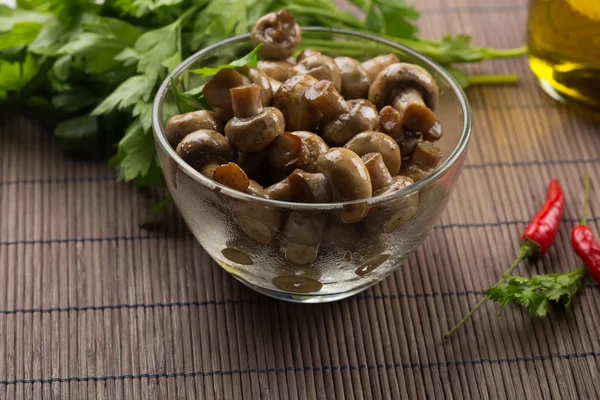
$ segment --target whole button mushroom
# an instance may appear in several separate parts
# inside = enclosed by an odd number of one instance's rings
[[[316,172],[316,162],[319,156],[327,151],[329,147],[325,141],[318,135],[314,133],[306,131],[296,131],[289,133],[301,139],[303,143],[308,149],[308,159],[301,168],[308,172]]]
[[[339,202],[351,201],[370,198],[372,194],[371,180],[367,169],[360,157],[351,150],[343,148],[332,148],[325,153],[321,155],[317,161],[317,169],[325,175],[330,184],[334,201]],[[342,221],[349,223],[359,222],[365,216],[368,211],[368,205],[364,202],[349,205],[345,205],[342,211]]]
[[[377,76],[383,69],[392,64],[399,63],[399,58],[395,55],[390,53],[390,54],[378,56],[365,61],[361,64],[367,75],[369,82],[373,82]]]
[[[180,141],[188,134],[198,130],[205,129],[221,132],[223,132],[223,124],[220,118],[212,111],[200,110],[179,115],[175,115],[169,118],[165,126],[165,131],[167,139],[173,148],[176,148]]]
[[[284,126],[285,122],[282,114],[278,109],[271,107],[261,107],[260,87],[254,84],[244,86],[231,89],[231,96],[234,114],[234,118],[229,121],[225,127],[225,134],[233,146],[244,153],[258,152],[263,150],[279,135],[284,132]]]
[[[362,156],[365,154],[375,152],[381,154],[390,174],[393,176],[397,175],[401,166],[401,154],[398,144],[389,136],[383,133],[374,131],[366,131],[356,135],[345,144],[344,147],[356,153],[357,155]]]
[[[226,118],[230,117],[233,111],[230,89],[240,86],[246,85],[250,83],[247,77],[244,76],[234,69],[227,68],[219,71],[212,79],[207,82],[202,91],[203,94],[207,102],[214,110],[218,110],[220,115],[222,115]]]
[[[349,57],[336,57],[334,60],[339,69],[342,82],[342,89],[341,93],[346,100],[355,99],[367,99],[370,81],[366,71],[356,59]]]
[[[295,67],[293,64],[284,61],[280,61],[260,60],[257,65],[258,69],[262,71],[269,77],[276,80],[276,81],[283,82],[296,74]]]
[[[424,69],[418,65],[403,63],[396,63],[384,68],[376,77],[369,90],[369,99],[379,110],[387,105],[393,106],[401,114],[401,125],[415,131],[424,132],[432,128],[438,120],[432,111],[436,108],[439,96],[439,89],[432,76]]]
[[[320,128],[320,132],[327,142],[334,146],[341,146],[358,133],[365,131],[376,130],[379,125],[379,120],[377,112],[371,103],[366,100],[351,100],[346,102],[340,94],[336,91],[331,82],[323,80],[315,83],[305,92],[304,96],[309,104],[320,112],[323,116],[323,123]]]
[[[198,171],[202,171],[202,167],[206,164],[213,162],[217,162],[223,164],[232,158],[232,152],[227,138],[217,131],[211,130],[198,130],[187,135],[178,145],[176,151],[188,164]]]
[[[296,71],[300,74],[304,74],[312,76],[319,80],[325,80],[331,82],[339,93],[342,88],[342,79],[340,70],[334,60],[330,57],[320,54],[315,54],[302,59],[296,66]]]
[[[264,59],[283,60],[292,55],[297,49],[301,40],[301,31],[293,16],[286,11],[282,10],[277,12],[267,14],[257,20],[251,31],[251,40],[254,47],[262,42],[263,46],[259,51],[259,53]]]
[[[314,83],[318,81],[310,75],[296,75],[286,81],[280,86],[273,99],[273,106],[280,110],[284,117],[285,121],[285,129],[288,131],[313,130],[319,125],[320,119],[320,114],[304,97],[305,91]]]

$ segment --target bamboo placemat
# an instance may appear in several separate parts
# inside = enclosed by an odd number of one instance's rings
[[[579,217],[583,171],[589,171],[597,185],[591,204],[592,228],[600,234],[600,136],[598,115],[557,105],[537,88],[524,60],[483,63],[477,72],[518,72],[524,79],[520,86],[469,89],[474,115],[474,134],[466,167],[447,210],[424,245],[394,275],[358,296],[332,304],[303,306],[274,301],[246,289],[219,268],[180,226],[166,236],[140,229],[154,200],[126,185],[115,183],[112,172],[99,163],[80,163],[63,158],[50,136],[30,118],[1,116],[0,147],[0,399],[33,399],[46,398],[197,399],[431,398],[590,399],[599,397],[600,292],[590,281],[568,312],[552,312],[546,320],[528,320],[520,309],[509,309],[500,317],[497,306],[489,303],[450,341],[441,337],[477,300],[515,256],[519,233],[543,200],[546,184],[553,176],[560,179],[567,194],[566,220],[555,247],[539,265],[519,268],[522,274],[557,272],[577,267],[578,261],[569,249],[568,232]],[[474,0],[421,0],[421,32],[436,38],[448,32],[473,34],[478,44],[501,47],[517,46],[524,43],[526,8],[524,0],[478,2]]]

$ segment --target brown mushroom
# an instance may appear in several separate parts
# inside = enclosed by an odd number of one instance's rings
[[[296,57],[296,63],[298,63],[304,59],[314,55],[319,55],[323,54],[318,51],[313,49],[305,48],[307,49],[303,49]]]
[[[425,170],[431,170],[435,169],[438,165],[442,157],[442,153],[440,149],[429,142],[424,141],[419,143],[416,147],[413,155],[412,160],[416,165]]]
[[[384,162],[381,153],[367,153],[361,157],[369,173],[370,178],[373,192],[378,190],[391,184],[393,178]]]
[[[332,145],[337,146],[341,146],[356,134],[364,131],[377,129],[379,124],[378,116],[376,111],[368,101],[364,100],[351,100],[346,102],[329,81],[322,80],[315,83],[305,92],[304,96],[309,104],[317,110],[323,115],[323,123],[320,128],[321,135]]]
[[[356,59],[349,57],[336,57],[334,60],[340,71],[342,83],[342,94],[346,100],[355,99],[363,99],[367,98],[370,82],[367,73],[360,63]]]
[[[301,138],[288,132],[284,132],[272,141],[268,148],[267,153],[271,166],[280,170],[289,172],[297,168],[302,168],[309,161],[309,150],[308,148]]]
[[[165,125],[165,135],[172,147],[176,148],[180,141],[188,134],[198,130],[205,129],[221,132],[223,132],[223,123],[216,113],[204,110],[200,110],[179,115],[175,115],[168,119],[167,123]]]
[[[232,111],[232,104],[230,90],[232,88],[249,84],[250,82],[247,77],[244,76],[234,69],[227,68],[219,71],[212,79],[207,82],[202,91],[203,94],[208,104],[220,114],[226,116],[230,115]]]
[[[323,173],[311,173],[298,169],[297,169],[289,175],[288,180],[295,201],[306,203],[328,203],[332,201],[333,197],[330,184],[326,177]]]
[[[423,179],[433,171],[431,170],[426,170],[417,165],[414,162],[410,161],[408,162],[404,162],[401,169],[400,174],[404,176],[408,177],[415,182],[417,182]]]
[[[321,155],[317,161],[317,169],[326,176],[332,190],[333,200],[341,202],[371,198],[372,192],[371,183],[368,171],[363,162],[357,154],[350,150],[343,148],[331,148],[325,153]],[[358,222],[365,216],[368,211],[368,206],[365,202],[345,205],[342,211],[342,220],[349,223]]]
[[[267,14],[257,20],[251,31],[251,40],[254,47],[262,42],[263,46],[259,51],[259,53],[264,59],[283,60],[292,55],[297,49],[301,40],[301,31],[293,16],[286,11],[282,10],[277,12]]]
[[[261,107],[260,87],[254,84],[244,86],[231,89],[231,95],[233,108],[235,117],[229,121],[225,127],[225,134],[235,148],[246,153],[262,151],[279,135],[284,132],[284,126],[285,122],[282,114],[278,109],[271,107]]]
[[[397,110],[390,106],[384,106],[379,113],[379,117],[380,125],[379,130],[384,133],[390,136],[397,141],[401,141],[404,137],[404,131],[401,125],[401,118],[400,114]]]
[[[250,182],[249,178],[241,168],[235,163],[230,162],[220,166],[215,169],[213,174],[213,178],[216,182],[233,189],[239,191],[244,192],[248,189]]]
[[[259,197],[267,198],[263,187],[259,183],[255,181],[250,179],[248,187],[246,189],[246,193]]]
[[[390,201],[382,203],[372,208],[364,222],[368,231],[389,234],[393,232],[400,226],[410,220],[418,212],[419,198],[418,192],[414,192],[406,196]],[[409,177],[398,175],[392,179],[390,183],[374,192],[372,197],[389,195],[409,186],[414,183]]]
[[[324,229],[324,223],[322,219],[312,215],[304,215],[298,212],[292,212],[288,217],[282,231],[282,243],[281,250],[284,254],[287,261],[296,265],[307,265],[311,263],[316,259]]]
[[[376,77],[369,90],[369,99],[379,110],[387,105],[393,106],[401,114],[401,125],[413,130],[422,132],[427,131],[433,127],[437,120],[433,112],[437,105],[439,94],[438,86],[432,76],[424,69],[418,65],[403,63],[396,63],[384,68]]]
[[[217,131],[209,130],[199,130],[186,135],[177,147],[176,151],[183,160],[199,172],[204,165],[211,162],[216,162],[223,164],[233,157],[228,139]]]
[[[260,60],[257,65],[258,69],[262,71],[269,77],[276,80],[276,81],[283,82],[296,74],[296,72],[293,64],[283,61],[278,61]]]
[[[210,162],[205,164],[200,168],[199,172],[203,175],[210,179],[214,179],[214,173],[217,168],[221,165],[219,162]]]
[[[296,75],[284,82],[275,94],[273,101],[273,106],[279,109],[283,115],[285,120],[285,130],[289,131],[308,130],[314,130],[318,125],[320,121],[320,113],[312,107],[309,102],[305,99],[304,94],[308,87],[318,81],[310,75]]]
[[[283,201],[289,202],[294,200],[294,195],[288,178],[286,178],[264,189],[265,196],[270,199],[274,200]]]
[[[255,68],[246,68],[245,74],[251,82],[260,86],[261,98],[263,108],[264,107],[270,106],[272,101],[273,96],[273,92],[270,79],[262,70]]]
[[[342,88],[342,80],[340,70],[334,60],[330,57],[320,54],[312,55],[302,59],[295,67],[297,73],[309,75],[319,80],[325,80],[331,82],[339,93]]]
[[[289,133],[301,139],[303,143],[307,147],[308,151],[308,158],[304,164],[300,168],[308,172],[316,172],[316,162],[319,156],[325,152],[330,148],[325,141],[319,136],[311,132],[305,131],[296,131]]]
[[[381,154],[390,174],[393,176],[397,175],[401,166],[401,156],[398,144],[389,136],[383,133],[374,131],[366,131],[356,135],[345,144],[344,147],[356,153],[357,155],[362,156],[365,154],[375,152]]]
[[[383,69],[392,64],[399,63],[398,57],[394,54],[390,54],[378,56],[371,59],[365,61],[361,64],[364,70],[366,71],[369,82],[373,82],[377,76]]]

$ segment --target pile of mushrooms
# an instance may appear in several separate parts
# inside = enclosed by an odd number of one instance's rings
[[[383,55],[361,62],[349,57],[331,58],[314,50],[304,49],[295,58],[301,39],[301,31],[291,15],[284,10],[261,17],[252,29],[251,38],[254,45],[263,44],[259,52],[261,58],[256,68],[221,69],[204,87],[203,94],[212,111],[202,110],[171,117],[166,124],[167,139],[185,161],[205,176],[233,189],[256,196],[289,202],[320,203],[353,201],[391,193],[424,178],[438,166],[443,153],[433,143],[442,136],[441,126],[434,113],[438,100],[438,88],[432,76],[420,66],[401,62],[394,54]],[[358,222],[366,216],[367,206],[361,204],[343,209],[342,219],[349,223]]]

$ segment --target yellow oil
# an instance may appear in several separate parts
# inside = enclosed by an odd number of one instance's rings
[[[531,69],[538,79],[542,88],[557,100],[577,102],[600,107],[600,0],[531,0],[529,9],[528,32],[529,62]]]

